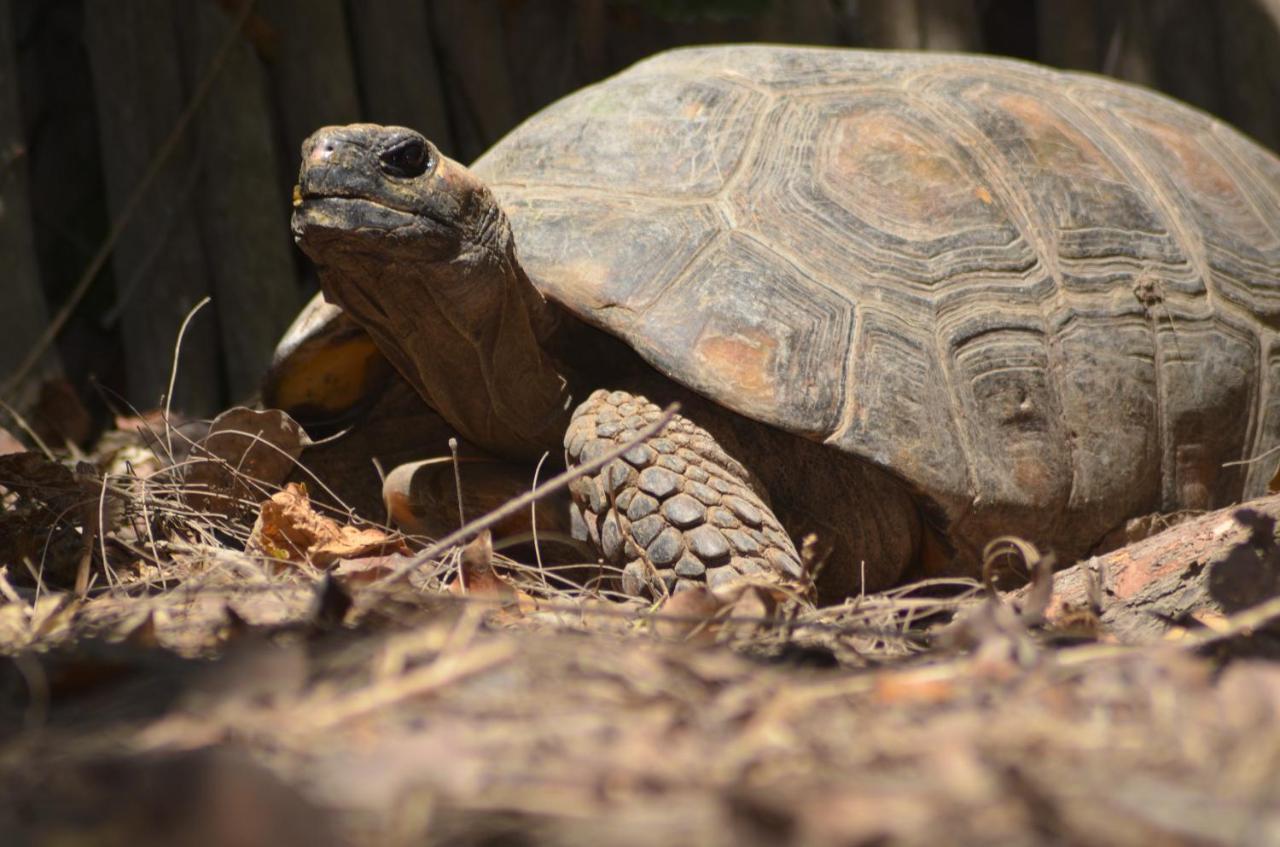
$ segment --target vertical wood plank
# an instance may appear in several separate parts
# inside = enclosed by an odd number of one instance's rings
[[[355,46],[355,58],[366,117],[372,122],[408,126],[423,133],[448,155],[453,156],[456,148],[452,135],[427,3],[422,0],[350,0],[349,19]]]
[[[502,20],[497,0],[433,0],[430,6],[436,31],[449,34],[439,40],[451,121],[461,160],[467,162],[475,158],[516,124],[520,116],[514,103],[502,29]]]
[[[1037,0],[1037,54],[1040,61],[1059,68],[1095,71],[1102,65],[1099,47],[1099,23],[1095,0]]]
[[[202,172],[195,198],[207,253],[222,344],[224,365],[231,400],[238,401],[254,393],[279,338],[296,313],[300,304],[289,231],[290,198],[280,188],[282,181],[273,140],[265,75],[251,44],[239,35],[223,64],[215,70],[217,76],[193,123]],[[234,19],[209,2],[191,4],[178,22],[189,92],[210,71],[217,53],[230,34]]]
[[[1280,0],[1231,0],[1215,5],[1220,14],[1221,96],[1218,104],[1224,117],[1245,132],[1275,150],[1280,150]]]
[[[1120,79],[1155,87],[1157,74],[1150,18],[1151,8],[1141,0],[1118,0],[1102,7],[1099,18],[1101,53],[1100,72]]]
[[[184,134],[133,215],[116,246],[112,261],[123,311],[121,320],[130,399],[145,408],[155,405],[167,387],[174,345],[181,323],[195,304],[211,291],[193,203],[200,175],[193,138]],[[99,111],[101,150],[110,211],[114,221],[164,140],[170,135],[185,105],[173,5],[165,0],[133,0],[124,4],[106,0],[85,0],[85,36]],[[193,320],[184,342],[173,407],[197,414],[212,413],[221,403],[216,322],[210,310]]]
[[[510,73],[513,104],[518,117],[530,115],[561,96],[580,87],[589,81],[581,72],[576,49],[578,39],[573,22],[577,8],[573,0],[541,0],[537,2],[504,3],[501,10],[507,63]]]
[[[1237,0],[1219,5],[1202,3],[1197,0],[1166,0],[1148,11],[1153,36],[1155,61],[1155,80],[1160,89],[1188,103],[1210,111],[1219,111],[1223,94],[1222,65],[1219,50],[1219,34],[1222,28],[1221,17],[1230,13],[1229,7],[1241,5]]]
[[[907,49],[918,49],[924,47],[922,26],[917,0],[860,0],[858,7],[859,24],[864,46]]]
[[[980,49],[982,45],[978,11],[974,0],[917,0],[922,46],[929,50],[952,51],[971,51]]]
[[[268,65],[282,140],[281,161],[296,165],[303,140],[321,126],[356,122],[362,118],[343,0],[259,0],[258,12],[269,24],[275,34],[273,54]]]
[[[764,41],[812,45],[835,46],[846,45],[852,42],[853,19],[850,8],[841,4],[822,2],[774,2],[766,13],[759,15],[756,24],[755,38]]]
[[[0,310],[0,374],[9,375],[24,361],[46,325],[48,316],[40,279],[30,212],[27,148],[25,144],[17,78],[16,48],[11,0],[0,0],[0,255],[3,259],[4,291],[3,306]],[[56,351],[51,348],[11,397],[3,398],[20,408],[25,408],[34,400],[40,383],[60,370]]]

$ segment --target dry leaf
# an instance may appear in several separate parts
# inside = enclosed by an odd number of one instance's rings
[[[52,447],[62,447],[68,443],[85,446],[93,432],[92,417],[85,407],[74,387],[66,378],[56,377],[46,380],[41,386],[35,408],[31,410],[31,424],[39,438]]]
[[[718,631],[720,614],[725,605],[717,596],[704,586],[697,586],[669,596],[663,601],[654,620],[654,631],[661,638],[672,640],[690,640],[702,642],[709,642],[714,640]]]
[[[537,602],[528,594],[515,588],[498,574],[493,565],[492,534],[487,529],[462,548],[458,572],[448,586],[448,591],[455,596],[469,596],[497,601],[503,608],[504,613],[518,616],[533,610]]]
[[[350,557],[342,559],[331,572],[336,579],[349,586],[371,583],[396,571],[398,567],[406,562],[406,555],[394,553],[387,555],[379,555],[360,557]]]
[[[401,539],[394,538],[375,528],[344,525],[315,511],[303,485],[291,483],[267,501],[263,502],[248,543],[248,549],[263,553],[276,560],[292,562],[307,562],[319,568],[327,568],[340,560],[407,551]]]
[[[285,480],[308,441],[300,425],[281,410],[258,411],[244,407],[235,407],[224,412],[215,419],[206,437],[200,441],[194,453],[198,458],[187,466],[184,480],[194,489],[187,492],[188,499],[194,507],[230,516],[241,512],[246,501],[256,501],[262,487],[273,488]]]

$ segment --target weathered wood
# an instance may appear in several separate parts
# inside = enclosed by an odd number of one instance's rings
[[[1275,519],[1280,516],[1280,496],[1274,495],[1195,517],[1155,535],[1106,554],[1089,559],[1057,573],[1048,614],[1050,625],[1070,627],[1073,620],[1081,620],[1096,600],[1100,601],[1099,630],[1129,644],[1163,639],[1175,625],[1195,626],[1197,619],[1210,622],[1271,598],[1280,592],[1280,551],[1276,547],[1276,539],[1243,511]]]
[[[1101,51],[1099,70],[1104,74],[1132,82],[1155,87],[1157,62],[1151,21],[1155,10],[1140,0],[1119,0],[1101,7],[1098,20]]]
[[[606,75],[607,52],[605,43],[608,30],[605,0],[573,0],[576,41],[576,53],[580,67],[580,72],[584,79],[596,81]]]
[[[858,6],[861,28],[867,46],[908,49],[970,50],[978,48],[981,42],[978,13],[973,0],[864,0]]]
[[[228,387],[233,400],[246,398],[255,391],[280,336],[301,305],[288,237],[289,197],[280,190],[281,174],[273,141],[265,76],[251,44],[240,36],[220,67],[212,65],[235,20],[210,3],[193,4],[179,20],[183,62],[190,92],[207,73],[216,73],[215,83],[193,122],[202,169],[195,199],[208,256]]]
[[[361,119],[362,113],[351,54],[343,0],[259,0],[259,12],[276,33],[274,55],[269,68],[282,138],[282,160],[294,164],[304,139],[321,126],[354,122]]]
[[[440,72],[431,17],[424,0],[363,0],[351,4],[349,20],[354,40],[355,58],[366,117],[373,122],[407,126],[421,131],[448,155],[454,155],[455,149]]]
[[[1231,14],[1230,7],[1239,3],[1207,4],[1193,0],[1174,0],[1150,7],[1147,22],[1151,30],[1155,63],[1155,82],[1160,89],[1191,104],[1210,111],[1219,111],[1224,91],[1222,48],[1235,49],[1232,45],[1220,43],[1218,19]]]
[[[113,262],[122,309],[122,325],[130,399],[144,408],[153,406],[167,389],[175,340],[183,320],[197,302],[211,291],[195,212],[200,163],[190,134],[183,136],[152,183],[146,198],[137,206],[115,249]],[[141,0],[124,4],[104,0],[85,0],[85,36],[99,108],[99,123],[104,172],[111,214],[115,219],[163,143],[173,130],[185,104],[173,5],[165,0]],[[193,320],[185,338],[173,406],[198,414],[212,412],[221,402],[216,324],[211,311]]]
[[[1215,5],[1220,21],[1219,27],[1222,89],[1221,100],[1216,105],[1227,120],[1273,149],[1280,149],[1280,3],[1275,0],[1234,0]]]
[[[853,7],[846,4],[815,2],[776,3],[756,21],[756,39],[786,43],[838,46],[852,44],[852,31],[854,22]]]
[[[464,162],[474,159],[516,124],[520,116],[515,106],[503,40],[500,10],[496,0],[435,0],[430,6],[437,31],[450,33],[439,42],[445,72],[443,77],[458,154]]]
[[[0,311],[0,374],[9,375],[25,359],[47,323],[47,312],[40,279],[30,214],[28,164],[18,90],[16,53],[11,0],[0,0],[0,256],[4,257],[4,307]],[[26,379],[6,401],[22,408],[30,404],[42,379],[60,371],[57,353],[51,348]]]
[[[967,51],[979,49],[982,43],[978,11],[974,0],[919,0],[919,14],[922,30],[922,46],[928,50]]]
[[[574,28],[565,24],[575,13],[574,4],[566,0],[550,2],[503,4],[502,15],[505,48],[510,72],[514,106],[520,115],[529,115],[566,93],[594,80],[581,74],[575,43],[578,38]]]
[[[1101,66],[1097,9],[1095,0],[1037,0],[1037,56],[1046,64],[1066,69],[1095,71]]]

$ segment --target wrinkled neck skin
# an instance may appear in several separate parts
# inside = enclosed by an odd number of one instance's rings
[[[547,450],[558,456],[572,407],[569,373],[544,347],[572,318],[540,295],[518,264],[506,217],[495,208],[483,237],[465,240],[458,255],[427,263],[409,252],[344,250],[340,259],[318,268],[326,298],[348,310],[369,331],[384,354],[435,409],[471,443],[503,457],[535,460]]]

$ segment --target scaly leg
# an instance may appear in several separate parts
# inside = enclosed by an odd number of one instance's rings
[[[662,433],[606,465],[597,475],[579,478],[570,487],[574,502],[572,521],[574,534],[591,540],[606,562],[622,568],[622,589],[629,594],[644,594],[662,584],[673,593],[704,583],[713,589],[740,576],[805,576],[793,542],[763,499],[746,468],[725,452],[708,432],[678,414]],[[661,415],[661,409],[643,397],[622,391],[600,391],[595,392],[575,411],[564,441],[569,465],[588,462],[621,445]]]

